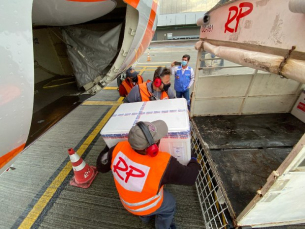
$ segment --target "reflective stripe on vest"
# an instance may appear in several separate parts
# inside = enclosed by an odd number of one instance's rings
[[[171,157],[169,153],[159,151],[156,157],[150,157],[147,155],[141,155],[135,152],[127,141],[119,142],[115,147],[112,153],[111,169],[112,171],[116,187],[122,203],[126,210],[136,215],[147,215],[154,212],[162,205],[163,199],[163,186],[160,186],[161,181],[168,164]]]
[[[121,198],[121,200],[125,208],[129,211],[135,213],[139,213],[151,209],[157,205],[163,198],[163,187],[162,187],[159,192],[158,194],[151,198],[141,202],[135,203],[129,203],[125,201]],[[148,205],[144,207],[141,207],[144,205],[150,202],[151,202],[153,202]],[[133,208],[133,207],[137,207],[138,208]]]
[[[139,91],[141,98],[143,102],[146,101],[150,101],[150,97],[154,95],[148,90],[147,86],[147,82],[144,83],[140,84],[139,85]],[[161,94],[161,98],[160,98],[161,100],[165,99],[169,99],[167,92],[163,91]]]
[[[143,82],[143,80],[141,76],[139,75],[136,77],[138,78],[138,82],[134,85],[133,84],[129,84],[127,81],[127,79],[125,79],[122,83],[122,84],[127,92],[127,94],[129,94],[131,90],[134,86],[138,84],[142,84]]]

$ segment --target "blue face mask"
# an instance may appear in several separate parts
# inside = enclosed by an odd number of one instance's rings
[[[187,61],[182,61],[181,64],[182,66],[186,66],[187,65]]]

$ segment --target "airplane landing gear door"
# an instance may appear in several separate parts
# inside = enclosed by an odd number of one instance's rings
[[[0,86],[0,136],[1,140],[0,149],[0,174],[8,168],[12,164],[16,157],[23,149],[27,140],[30,128],[33,108],[34,86],[34,70],[33,49],[32,26],[32,6],[33,0],[25,0],[21,1],[2,1],[0,8],[0,32],[0,57],[1,61]]]

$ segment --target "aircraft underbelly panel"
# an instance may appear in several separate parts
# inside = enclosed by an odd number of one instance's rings
[[[44,25],[61,26],[78,24],[86,22],[97,18],[107,14],[113,10],[116,6],[116,1],[109,0],[103,1],[89,2],[83,1],[77,1],[69,0],[71,1],[61,0],[34,0],[33,5],[33,24],[38,25]]]

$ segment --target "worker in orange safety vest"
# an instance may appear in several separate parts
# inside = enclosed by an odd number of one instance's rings
[[[200,167],[195,156],[193,154],[187,166],[180,164],[176,158],[165,152],[159,151],[159,145],[162,138],[166,136],[168,132],[168,128],[165,122],[161,120],[151,122],[139,122],[129,130],[128,141],[120,142],[110,149],[106,148],[99,155],[97,161],[97,168],[100,172],[104,173],[111,170],[113,175],[116,187],[122,204],[126,210],[135,215],[140,216],[141,220],[146,224],[155,215],[155,228],[162,229],[176,228],[174,221],[173,222],[176,205],[175,199],[168,191],[164,189],[164,184],[194,185],[200,169]]]
[[[126,78],[121,84],[119,87],[119,92],[120,96],[125,97],[127,96],[135,85],[142,84],[143,82],[143,77],[133,68],[131,67],[126,70]]]
[[[138,85],[133,88],[128,95],[125,100],[126,103],[138,102],[147,101],[167,99],[171,99],[176,97],[174,93],[170,87],[171,86],[170,79],[170,73],[171,75],[170,69],[169,69],[165,67],[158,67],[155,71],[153,81],[151,82],[146,82]]]

